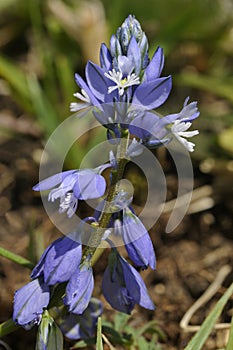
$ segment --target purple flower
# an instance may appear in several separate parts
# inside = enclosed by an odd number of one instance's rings
[[[79,339],[86,339],[92,337],[95,333],[97,321],[98,317],[102,314],[103,310],[102,303],[98,299],[92,298],[91,299],[87,307],[81,315],[77,315],[72,313],[66,314],[61,316],[61,322],[59,325],[63,333],[67,338],[76,340]]]
[[[123,210],[123,217],[121,227],[122,235],[128,255],[135,265],[143,268],[144,269],[149,266],[154,270],[156,266],[156,260],[153,246],[149,235],[146,229],[142,223],[139,219],[130,209],[127,208]]]
[[[92,268],[90,266],[84,265],[77,270],[71,277],[67,285],[66,290],[66,295],[64,301],[65,305],[67,305],[70,312],[77,314],[82,314],[87,307],[90,301],[92,293],[94,286],[94,281]]]
[[[151,148],[156,147],[169,142],[175,137],[178,141],[182,143],[187,150],[192,151],[194,144],[188,141],[183,137],[190,137],[194,136],[198,134],[198,130],[192,131],[185,131],[191,126],[191,122],[199,116],[199,112],[197,106],[197,102],[192,102],[188,104],[189,97],[187,98],[184,103],[182,110],[178,113],[167,115],[161,118],[157,114],[147,111],[143,113],[139,114],[130,122],[129,129],[130,133],[134,135],[140,139],[143,144]]]
[[[140,139],[140,140],[145,146],[152,147],[160,146],[166,142],[170,141],[169,133],[165,126],[162,122],[163,118],[159,117],[157,114],[147,111],[146,112],[139,114],[131,121],[129,125],[129,129],[130,133],[134,135]]]
[[[84,200],[96,198],[100,197],[104,194],[106,187],[106,182],[104,178],[101,174],[106,168],[110,167],[110,164],[106,164],[93,169],[75,170],[71,170],[59,173],[48,178],[43,180],[33,187],[33,190],[38,191],[42,191],[52,189],[49,193],[48,198],[49,201],[53,201],[60,198],[60,202],[59,211],[61,213],[67,211],[67,216],[69,217],[73,216],[77,208],[78,200]],[[53,188],[58,185],[59,187]]]
[[[32,281],[21,288],[15,292],[14,301],[13,320],[18,324],[28,330],[34,325],[38,325],[40,323],[43,311],[48,306],[50,298],[50,291],[49,286],[42,282],[41,278]]]
[[[44,282],[48,285],[54,285],[57,283],[61,283],[69,280],[74,272],[78,269],[79,264],[81,260],[82,252],[82,245],[77,241],[78,237],[77,237],[76,233],[74,233],[62,238],[59,238],[49,245],[49,246],[42,255],[38,263],[33,270],[30,277],[34,279],[42,275],[44,276]]]
[[[130,314],[136,304],[138,304],[143,307],[147,309],[154,310],[154,305],[147,292],[146,287],[139,273],[132,266],[128,264],[126,260],[119,255],[115,248],[113,248],[109,258],[109,264],[106,269],[103,277],[102,288],[105,298],[113,308],[119,311],[124,312]]]
[[[87,63],[85,71],[86,80],[83,80],[77,73],[75,76],[76,81],[82,92],[73,95],[83,102],[81,103],[71,103],[71,111],[77,111],[84,107],[91,106],[97,106],[101,109],[100,105],[108,103],[121,102],[131,103],[142,107],[147,110],[159,107],[165,102],[169,95],[172,87],[171,77],[160,77],[164,63],[164,58],[163,51],[159,46],[150,61],[148,57],[148,40],[139,23],[131,14],[117,31],[116,35],[112,35],[110,42],[110,51],[105,44],[102,44],[100,51],[100,66],[90,62]],[[111,123],[103,123],[106,125]]]

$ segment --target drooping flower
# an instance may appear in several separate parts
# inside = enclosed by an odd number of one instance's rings
[[[41,319],[44,309],[48,306],[50,298],[50,291],[49,286],[44,283],[42,278],[39,278],[32,281],[21,288],[15,292],[14,301],[13,319],[15,323],[20,325],[24,328],[28,330],[35,325],[37,325],[40,323]]]
[[[79,267],[75,273],[71,277],[67,285],[66,290],[66,295],[64,299],[64,303],[68,306],[69,311],[75,314],[82,314],[87,307],[90,301],[92,293],[94,287],[94,283],[93,272],[91,266],[87,265],[82,265],[84,266]]]
[[[122,232],[122,237],[129,257],[133,262],[136,266],[141,267],[144,269],[149,266],[154,270],[156,265],[156,260],[153,245],[150,237],[146,229],[140,220],[129,208],[125,208],[123,211],[122,223],[121,224],[120,229]]]
[[[150,310],[154,310],[154,305],[147,292],[146,287],[143,280],[138,272],[123,258],[118,253],[115,248],[112,248],[109,259],[109,264],[106,269],[104,273],[103,279],[102,286],[103,293],[105,298],[113,308],[117,310],[125,313],[130,314],[136,304],[138,304],[143,307]]]
[[[77,233],[72,233],[65,237],[59,238],[49,245],[49,246],[42,255],[38,263],[33,270],[30,277],[34,279],[43,275],[44,281],[47,285],[53,285],[67,281],[71,278],[72,274],[77,270],[81,260],[82,252],[82,244],[78,241]]]
[[[96,198],[100,197],[104,194],[106,187],[106,182],[104,178],[101,174],[106,168],[110,167],[110,164],[106,164],[93,169],[75,170],[71,170],[59,173],[48,178],[43,180],[33,187],[33,190],[38,191],[42,191],[52,189],[49,193],[48,200],[53,202],[57,199],[60,198],[59,212],[62,213],[67,211],[67,217],[72,217],[77,209],[78,204],[78,200],[84,200]],[[59,187],[53,188],[58,185]]]
[[[67,338],[76,340],[79,339],[86,339],[91,337],[95,334],[97,321],[98,317],[103,313],[103,307],[101,301],[92,297],[87,307],[81,315],[73,314],[75,313],[64,314],[64,312],[61,316],[61,322],[59,325],[63,333]]]
[[[185,131],[191,126],[191,122],[199,116],[199,112],[197,106],[197,102],[192,102],[188,104],[189,97],[187,98],[182,109],[179,113],[171,114],[161,117],[157,114],[151,111],[146,111],[143,113],[139,114],[131,121],[129,125],[129,132],[139,138],[141,143],[150,148],[151,148],[163,145],[171,141],[175,137],[184,145],[186,149],[192,152],[194,144],[184,139],[184,137],[190,137],[194,136],[198,134],[197,130],[189,132]]]

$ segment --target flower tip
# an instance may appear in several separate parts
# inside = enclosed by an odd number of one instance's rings
[[[40,191],[40,187],[39,184],[37,184],[33,186],[32,189],[32,190],[36,191]]]

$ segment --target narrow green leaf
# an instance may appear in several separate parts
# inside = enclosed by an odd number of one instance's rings
[[[229,102],[233,103],[232,85],[232,81],[224,81],[220,78],[217,78],[213,76],[202,75],[196,73],[186,72],[184,73],[179,75],[177,79],[174,81],[181,85],[194,87],[196,88],[211,92],[214,94],[223,98],[226,98]]]
[[[212,330],[216,322],[228,300],[231,296],[233,293],[233,282],[224,294],[216,304],[212,311],[209,314],[198,331],[188,344],[186,348],[183,350],[201,350],[204,344]]]
[[[34,264],[30,261],[26,259],[21,256],[11,252],[8,250],[4,248],[0,247],[0,256],[4,257],[22,266],[26,267],[30,269],[32,269],[34,268]]]
[[[52,133],[59,123],[59,119],[58,119],[56,111],[50,103],[47,97],[43,91],[39,83],[37,78],[35,74],[31,74],[29,75],[27,80],[32,104],[37,115],[37,118],[40,123],[48,135]]]
[[[98,317],[97,330],[97,335],[96,346],[96,350],[103,350],[102,334],[102,326],[101,317]]]
[[[61,54],[60,53],[55,61],[57,74],[59,80],[63,98],[65,109],[68,110],[69,104],[73,98],[72,95],[74,92],[76,88],[74,77],[73,69],[71,66],[70,59],[69,61],[68,57]]]
[[[127,324],[129,320],[130,316],[126,314],[122,313],[117,313],[114,318],[114,326],[115,330],[119,331],[119,332],[123,330]]]
[[[17,91],[20,96],[21,94],[21,98],[28,99],[29,97],[29,92],[27,84],[26,77],[23,71],[14,64],[9,61],[10,60],[2,56],[0,56],[0,76],[4,78],[10,85],[11,87]]]
[[[18,326],[14,323],[13,319],[10,319],[6,321],[1,324],[0,325],[0,338],[1,338],[13,332],[19,328],[19,326]]]
[[[83,340],[81,340],[77,342],[73,345],[72,350],[77,349],[83,348],[87,348],[90,345],[94,345],[95,343],[95,339],[93,338],[88,339],[90,338]]]
[[[230,333],[228,341],[226,348],[226,350],[232,350],[233,348],[233,317],[232,315],[231,326]]]

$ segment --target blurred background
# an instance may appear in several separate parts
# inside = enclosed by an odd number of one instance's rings
[[[157,306],[156,312],[152,315],[135,311],[132,318],[136,327],[152,318],[156,318],[165,335],[159,339],[158,349],[181,349],[191,334],[184,337],[179,326],[180,318],[215,278],[219,269],[226,264],[232,264],[233,159],[233,0],[146,0],[142,1],[128,0],[94,0],[0,0],[0,228],[1,245],[36,262],[45,246],[59,234],[44,212],[39,195],[32,192],[31,188],[38,180],[38,171],[41,155],[46,141],[56,127],[70,115],[69,104],[76,99],[72,96],[78,89],[74,81],[74,72],[84,75],[84,69],[87,59],[98,63],[100,43],[104,42],[108,45],[110,37],[130,13],[135,15],[149,39],[151,57],[158,45],[164,49],[166,59],[163,75],[173,75],[173,90],[167,102],[161,109],[162,113],[174,113],[180,110],[186,97],[190,95],[190,101],[198,101],[201,116],[194,123],[194,129],[199,129],[200,133],[195,139],[196,149],[192,156],[195,179],[194,195],[187,215],[179,227],[168,236],[164,231],[171,210],[169,204],[176,195],[177,183],[175,170],[165,152],[159,152],[158,156],[167,175],[168,191],[168,203],[159,221],[151,232],[158,259],[157,273],[145,271],[144,276]],[[29,271],[1,257],[0,262],[0,316],[2,322],[11,316],[14,290],[20,287],[29,280]],[[83,138],[68,154],[66,168],[77,168],[84,154],[104,136],[99,132]],[[13,349],[33,349],[34,339],[23,331],[17,331],[14,336],[6,339]],[[139,189],[136,193],[136,204],[140,207],[144,199],[140,197],[144,190],[140,172],[135,169],[131,179]],[[215,334],[209,339],[206,349],[223,348],[226,335],[223,331]],[[208,312],[211,303],[202,308],[192,320],[193,324],[200,324]],[[232,303],[222,316],[222,322],[229,322],[232,312]],[[100,263],[96,271],[96,282],[100,281],[104,266]],[[222,294],[233,278],[230,273],[217,297]],[[111,314],[110,306],[106,305],[106,317]],[[101,293],[97,286],[96,296]],[[84,205],[80,210],[86,210]]]

